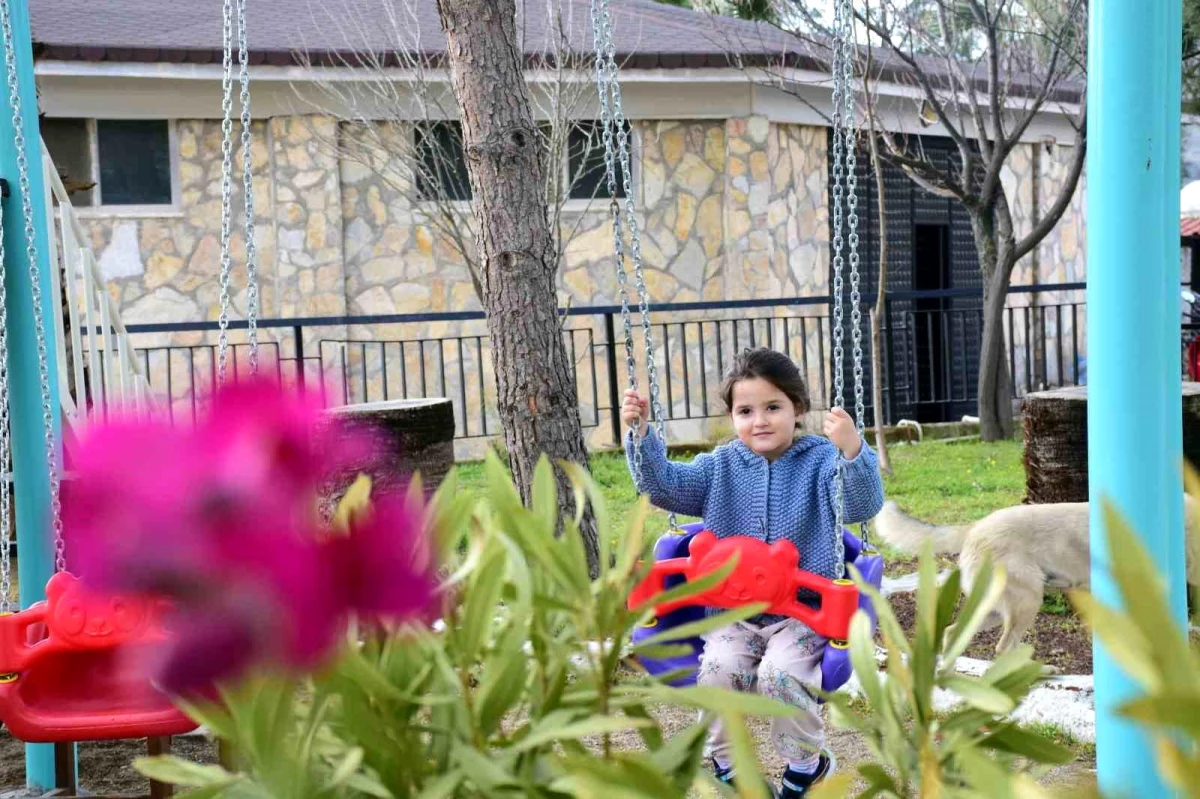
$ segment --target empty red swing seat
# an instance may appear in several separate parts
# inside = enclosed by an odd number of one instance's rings
[[[105,595],[86,591],[75,576],[60,571],[47,582],[46,599],[16,614],[0,617],[0,718],[15,738],[31,743],[125,739],[177,735],[194,730],[198,725],[152,684],[146,664],[166,635],[162,625],[162,602],[153,598]]]

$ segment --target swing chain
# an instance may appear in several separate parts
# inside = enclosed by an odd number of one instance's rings
[[[833,63],[833,144],[834,148],[833,217],[833,323],[834,345],[834,391],[833,408],[844,408],[844,371],[843,318],[844,286],[843,282],[844,256],[843,206],[845,191],[843,180],[845,165],[850,162],[851,155],[843,162],[844,150],[853,150],[854,142],[848,135],[843,110],[850,87],[848,72],[844,67],[847,56],[845,42],[849,26],[847,0],[836,0],[834,12]],[[843,529],[844,519],[844,459],[840,451],[836,455],[835,487],[834,569],[836,578],[842,578],[845,574]]]
[[[617,266],[617,278],[621,299],[621,310],[625,339],[626,366],[631,390],[636,391],[638,382],[633,344],[628,294],[628,280],[625,264],[623,227],[619,203],[616,198],[615,149],[610,101],[610,92],[608,88],[604,45],[602,41],[599,0],[591,0],[591,14],[596,56],[596,80],[598,88],[603,132],[607,186],[612,199],[609,206],[612,219],[614,255]],[[632,425],[634,442],[633,458],[636,483],[641,483],[641,467],[642,455],[639,440],[641,433],[641,427],[639,419]],[[614,408],[612,413],[619,413],[618,409]]]
[[[847,37],[844,42],[843,78],[845,86],[843,93],[845,112],[844,128],[847,152],[847,165],[846,169],[848,213],[847,218],[851,291],[850,295],[853,369],[855,404],[855,419],[856,431],[860,440],[864,440],[865,418],[861,299],[858,243],[859,245],[857,203],[857,165],[856,158],[857,132],[855,128],[855,106],[853,90],[853,68],[856,45],[855,41],[852,0],[845,0],[844,22]],[[866,520],[859,525],[863,548],[868,547],[868,525]],[[838,541],[842,540],[839,530]]]
[[[257,274],[255,231],[255,210],[253,192],[253,170],[250,92],[250,82],[248,64],[248,48],[246,28],[246,0],[237,0],[237,20],[239,43],[241,120],[242,128],[241,137],[243,168],[243,193],[245,216],[245,237],[247,272],[247,315],[250,371],[256,376],[258,368],[257,337],[257,322],[259,298]]]
[[[233,0],[223,0],[223,62],[222,85],[223,90],[221,216],[221,264],[219,278],[220,291],[218,325],[219,323],[217,382],[225,382],[229,342],[227,329],[229,322],[231,259],[230,248],[231,229],[232,121],[232,72]]]
[[[629,139],[621,97],[609,0],[592,0],[592,25],[598,61],[597,68],[603,125],[605,129],[605,164],[615,221],[619,215],[615,189],[616,176],[611,143],[615,135],[622,173],[625,212],[642,324],[652,425],[664,447],[666,442],[664,413],[662,408],[650,316],[650,308],[641,252],[640,234],[635,212]],[[618,280],[622,289],[622,317],[626,341],[631,389],[636,390],[636,376],[632,358],[632,328],[628,313],[623,250],[620,246],[621,230],[620,225],[614,222],[614,244],[617,249]],[[641,481],[640,423],[634,426],[634,446],[635,476]],[[677,517],[671,512],[668,521],[671,530],[678,529]]]
[[[62,526],[60,492],[61,485],[52,408],[48,348],[43,313],[43,296],[38,258],[23,115],[20,105],[20,94],[9,0],[0,0],[6,66],[21,198],[35,329],[43,423],[43,433],[49,478],[51,523],[54,543],[55,568],[59,571],[65,570],[65,545]]]
[[[9,396],[7,358],[8,347],[7,334],[7,301],[5,284],[6,280],[6,254],[4,236],[0,234],[0,471],[11,474],[11,429],[9,415]],[[0,488],[0,615],[13,612],[11,547],[10,532],[12,528],[11,481],[5,481]],[[0,206],[0,229],[3,223],[3,210]]]

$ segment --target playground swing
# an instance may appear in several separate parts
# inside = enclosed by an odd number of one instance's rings
[[[0,720],[15,738],[28,743],[56,743],[112,739],[153,738],[187,733],[198,726],[143,674],[128,667],[129,660],[170,638],[163,624],[166,602],[153,597],[107,595],[88,590],[66,567],[56,449],[54,439],[46,337],[41,314],[35,314],[45,442],[50,475],[55,572],[46,585],[46,599],[14,614],[11,593],[11,562],[7,534],[0,537]],[[230,269],[229,222],[231,199],[231,54],[233,38],[233,7],[224,3],[224,159],[221,300],[218,380],[225,380]],[[239,46],[248,274],[247,316],[252,370],[257,369],[255,325],[257,297],[253,242],[253,214],[250,151],[249,79],[245,27],[245,0],[236,0]],[[35,232],[19,100],[9,0],[0,0],[11,108],[14,118],[24,220],[35,309],[42,303],[37,270]],[[11,444],[8,410],[7,329],[0,318],[0,462],[7,463]],[[7,531],[12,511],[7,490],[0,493],[0,526]],[[4,242],[0,239],[0,288],[3,284]]]
[[[845,574],[846,564],[853,564],[866,583],[879,590],[883,572],[883,557],[869,545],[867,524],[860,525],[861,539],[844,527],[843,460],[839,452],[835,480],[835,530],[836,576],[833,580],[799,569],[800,555],[786,539],[769,544],[746,535],[719,540],[700,522],[679,526],[672,512],[668,531],[655,544],[651,572],[627,599],[630,609],[645,608],[655,595],[680,583],[716,571],[736,553],[740,557],[733,573],[724,583],[693,599],[656,606],[653,618],[633,631],[634,644],[704,616],[706,607],[736,607],[757,601],[768,601],[768,611],[799,619],[828,640],[822,662],[822,689],[831,692],[842,686],[852,673],[847,640],[852,616],[861,607],[874,628],[877,618],[870,601]],[[607,184],[610,191],[614,249],[625,337],[626,360],[630,389],[637,390],[637,376],[625,268],[623,227],[627,226],[643,331],[651,421],[660,440],[666,441],[638,232],[632,197],[629,146],[621,100],[608,0],[592,0],[591,18],[596,57],[596,76],[603,129]],[[834,407],[842,407],[844,382],[843,313],[843,249],[848,242],[850,270],[855,422],[860,437],[864,426],[863,380],[857,235],[853,76],[854,27],[849,0],[838,0],[835,6],[833,78],[834,132],[834,182],[833,186],[835,387]],[[694,685],[704,644],[699,636],[685,642],[690,653],[667,658],[640,657],[643,668],[675,685]],[[633,469],[637,478],[641,479],[640,423],[634,423]],[[617,158],[620,162],[624,193],[624,220],[616,196]],[[798,592],[803,589],[819,598],[817,608],[798,600]],[[848,206],[848,220],[843,219],[843,202]],[[849,233],[844,237],[843,222],[848,221]]]

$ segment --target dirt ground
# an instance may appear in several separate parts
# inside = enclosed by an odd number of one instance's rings
[[[1058,668],[1062,674],[1086,675],[1092,672],[1092,634],[1072,609],[1065,595],[1056,594],[1049,597],[1024,640],[1033,645],[1035,659]],[[1001,630],[997,627],[977,633],[965,655],[969,657],[987,660],[995,659],[995,649]],[[912,633],[915,626],[915,597],[911,594],[894,594],[888,598],[898,621],[906,633]],[[915,560],[904,559],[887,563],[886,572],[890,578],[916,572],[918,566]],[[942,571],[951,568],[951,560],[939,558],[938,569]]]
[[[1091,635],[1065,603],[1051,603],[1055,612],[1041,612],[1028,639],[1034,645],[1035,657],[1067,674],[1091,674]],[[131,760],[147,753],[142,740],[80,744],[80,787],[91,793],[112,794],[145,793],[149,784],[131,768]],[[1040,782],[1061,791],[1070,791],[1094,784],[1094,759],[1086,752],[1076,761],[1048,772]],[[23,746],[0,729],[0,793],[20,787],[24,782]],[[838,761],[839,771],[853,770],[856,764],[872,759],[870,753],[860,738],[852,733],[831,730],[828,744]],[[179,756],[205,763],[217,762],[216,742],[200,737],[175,738],[173,752]],[[752,730],[759,745],[759,755],[765,772],[774,780],[782,773],[783,765],[771,748],[762,744],[768,740],[768,722],[752,719]],[[915,604],[911,595],[898,594],[888,598],[905,632],[911,631],[915,622]],[[694,721],[694,713],[674,708],[662,708],[655,712],[663,724],[665,733],[681,729]],[[999,629],[979,633],[966,655],[991,660]],[[894,577],[915,571],[917,563],[899,560],[888,564],[888,574]],[[629,740],[617,743],[638,746],[636,735],[631,734]],[[939,569],[948,567],[949,562],[939,565]]]
[[[94,794],[131,794],[148,792],[148,782],[135,773],[130,764],[133,759],[146,753],[144,742],[121,741],[79,745],[81,789]],[[1048,772],[1041,781],[1044,785],[1060,790],[1074,790],[1094,783],[1094,759],[1086,754],[1077,760]],[[0,731],[0,793],[20,787],[24,782],[23,745]],[[857,763],[871,760],[870,753],[859,737],[849,732],[831,730],[827,744],[837,758],[839,771],[853,770]],[[179,756],[199,762],[214,763],[217,757],[215,742],[203,738],[192,737],[175,739],[172,751]],[[761,720],[751,720],[751,730],[759,744],[759,756],[765,773],[774,781],[781,775],[784,764],[771,748],[762,744],[768,737],[768,722]],[[662,708],[655,712],[667,734],[684,728],[695,721],[695,713],[675,708]],[[631,733],[626,740],[617,735],[617,746],[638,746],[636,734]]]
[[[95,794],[133,794],[149,793],[149,783],[132,769],[132,759],[147,755],[145,741],[112,741],[78,744],[80,790]],[[24,787],[24,744],[15,740],[4,730],[0,730],[0,793]],[[171,753],[196,762],[217,763],[216,742],[202,737],[180,737],[173,740]]]

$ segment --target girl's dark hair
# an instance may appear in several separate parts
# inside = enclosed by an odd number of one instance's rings
[[[806,385],[795,363],[783,353],[767,348],[746,349],[738,355],[723,381],[721,387],[721,395],[728,412],[732,412],[733,389],[737,382],[748,379],[761,378],[772,384],[793,402],[800,416],[810,411],[810,403]]]

